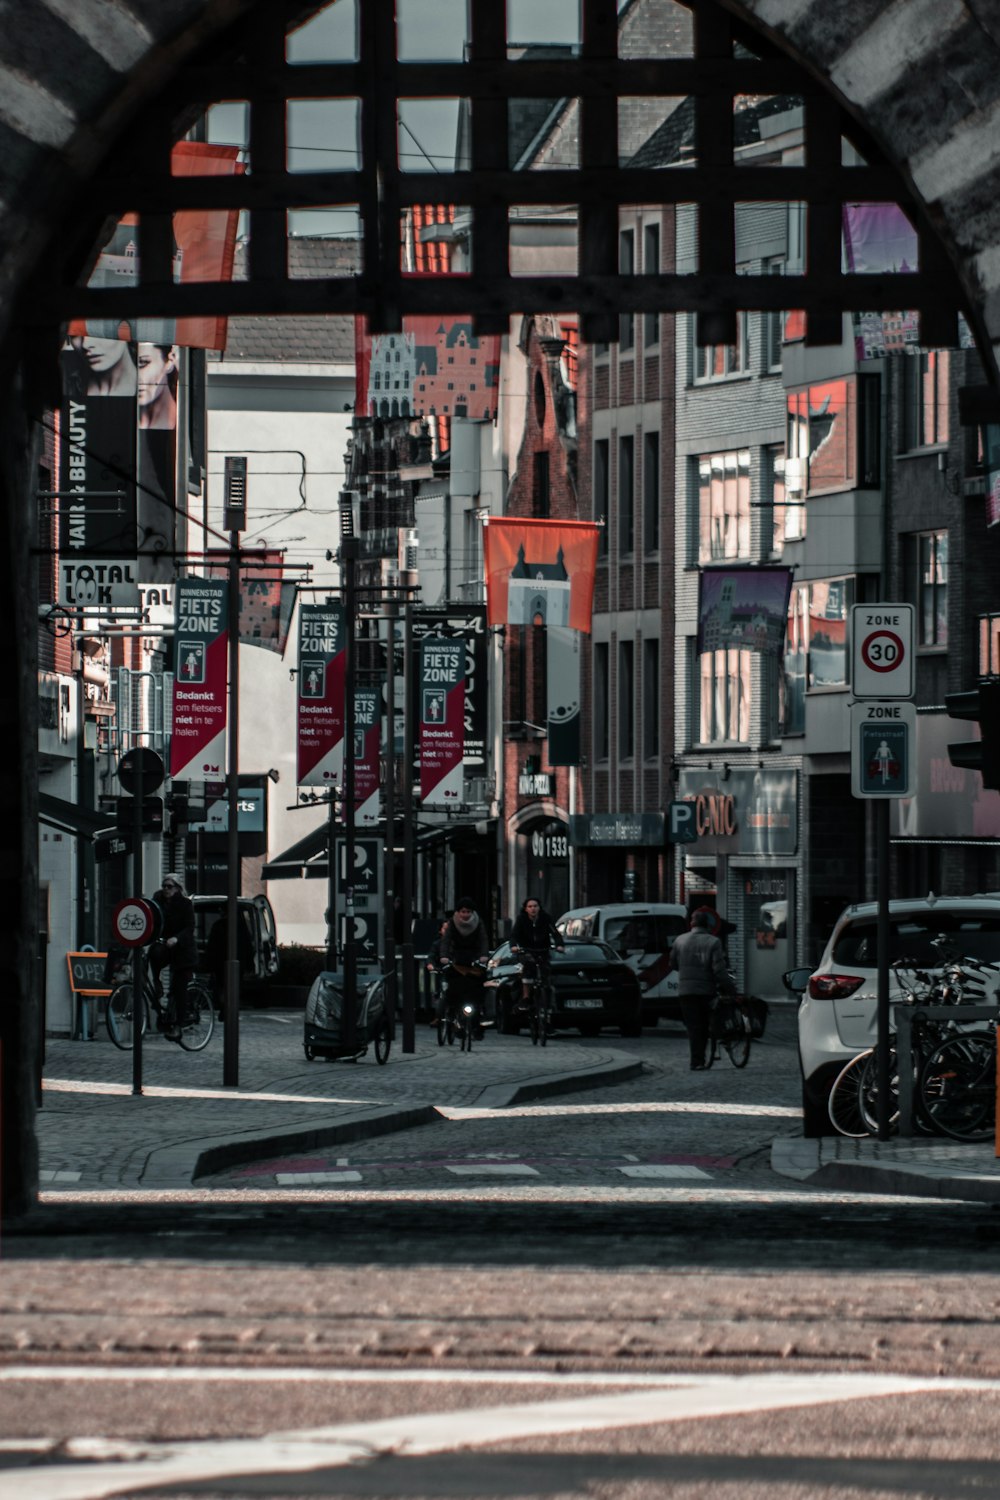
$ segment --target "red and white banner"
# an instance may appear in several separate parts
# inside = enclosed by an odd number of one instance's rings
[[[438,636],[426,636],[420,644],[420,784],[422,805],[458,806],[462,801],[465,719],[465,646],[463,640]]]
[[[299,665],[297,781],[299,785],[331,786],[342,779],[345,719],[346,625],[343,604],[334,601],[322,604],[301,604],[300,609],[298,644]]]
[[[226,770],[228,643],[228,582],[190,577],[176,581],[175,664],[170,770],[173,780],[209,780],[222,778]]]
[[[382,695],[377,689],[364,688],[355,691],[355,749],[354,772],[355,818],[356,826],[372,826],[378,822],[380,807],[380,752],[382,709]]]
[[[593,595],[600,528],[595,523],[490,517],[486,523],[484,544],[488,624],[559,625],[590,633]]]

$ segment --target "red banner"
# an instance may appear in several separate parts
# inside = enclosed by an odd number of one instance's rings
[[[175,671],[171,741],[170,773],[173,779],[204,780],[218,779],[226,773],[227,688],[228,671],[227,582],[191,577],[179,579],[176,585]]]
[[[462,802],[465,717],[465,646],[462,640],[438,636],[427,636],[420,643],[420,784],[422,805],[439,805],[456,807]]]
[[[556,521],[490,517],[486,523],[484,539],[488,624],[563,625],[589,634],[591,627],[594,582],[600,528],[592,522]]]
[[[359,826],[370,826],[378,822],[379,814],[381,721],[382,713],[382,698],[379,690],[366,688],[355,690],[355,749],[354,782],[356,821]]]
[[[474,332],[470,316],[405,316],[401,333],[369,335],[365,318],[355,319],[356,379],[356,412],[371,416],[460,416],[488,420],[496,416],[499,387],[500,338],[496,336],[478,337]]]
[[[298,751],[297,784],[329,786],[341,780],[345,718],[345,621],[343,605],[337,601],[324,604],[301,604],[300,609],[299,632]]]

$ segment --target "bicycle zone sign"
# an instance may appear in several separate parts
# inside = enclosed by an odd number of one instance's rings
[[[113,930],[118,943],[127,947],[142,947],[152,941],[155,927],[155,915],[151,904],[140,898],[124,898],[114,909],[112,921]]]
[[[852,663],[851,689],[855,697],[881,699],[912,698],[915,688],[914,656],[913,651],[915,607],[911,604],[881,604],[853,605],[851,613]]]

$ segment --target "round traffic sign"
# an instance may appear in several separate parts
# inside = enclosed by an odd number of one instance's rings
[[[861,658],[867,668],[878,673],[886,673],[896,671],[902,667],[906,656],[904,644],[900,636],[893,631],[883,627],[875,630],[863,638],[861,645]]]
[[[155,912],[151,904],[142,898],[124,898],[114,909],[112,923],[115,936],[120,944],[127,947],[138,947],[146,945],[153,939],[156,922]]]
[[[128,792],[136,792],[141,781],[143,795],[151,795],[162,785],[165,775],[165,765],[161,756],[148,747],[133,747],[120,758],[117,768],[117,773],[122,786]]]

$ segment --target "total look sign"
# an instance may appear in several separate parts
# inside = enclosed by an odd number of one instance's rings
[[[301,604],[300,609],[298,647],[299,664],[297,781],[299,785],[329,785],[342,779],[345,719],[346,629],[344,605],[336,600],[321,604]]]
[[[176,581],[175,636],[175,677],[173,691],[173,725],[171,737],[171,775],[174,780],[195,780],[216,779],[225,774],[226,760],[228,637],[227,619],[228,582],[192,577]]]
[[[916,710],[910,700],[914,691],[914,605],[880,603],[853,606],[851,617],[852,639],[852,691],[858,700],[851,708],[852,794],[857,797],[891,798],[911,795],[915,778]]]

